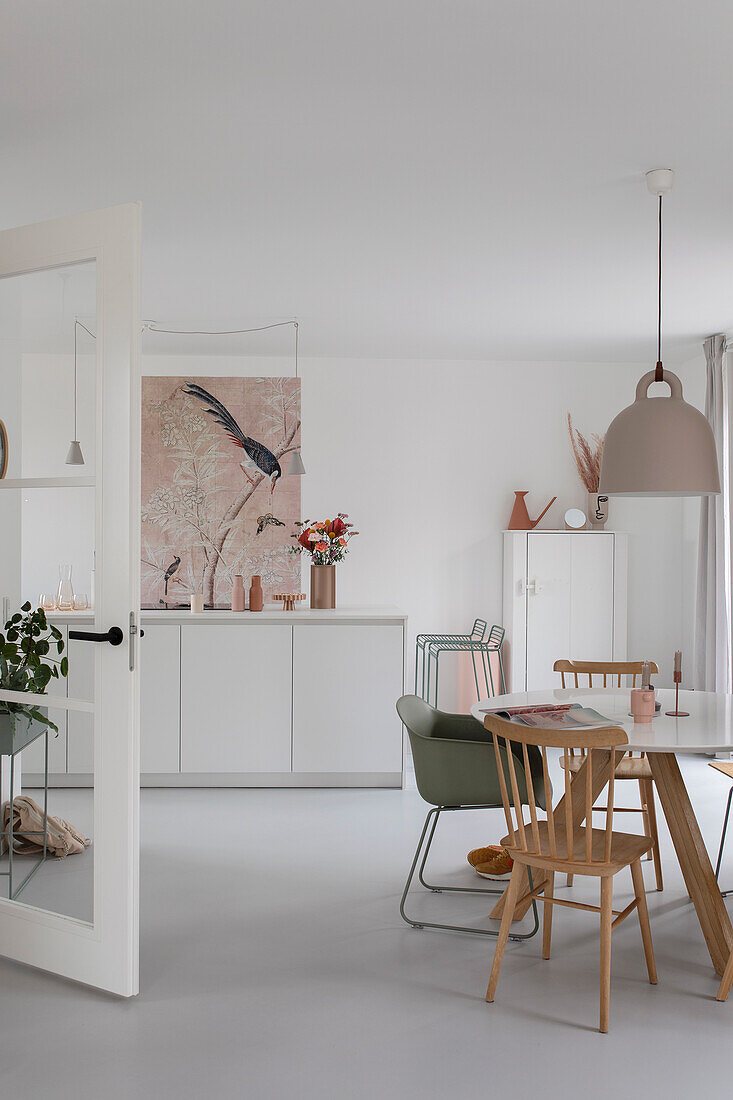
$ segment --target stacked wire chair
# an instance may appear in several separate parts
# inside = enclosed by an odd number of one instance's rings
[[[485,620],[477,618],[469,634],[419,634],[416,639],[415,664],[415,694],[437,708],[440,656],[445,653],[471,653],[477,699],[496,694],[491,663],[491,654],[497,654],[500,674],[500,693],[505,693],[505,682],[502,653],[505,630],[501,626],[493,625],[486,636],[488,624]],[[485,690],[482,697],[482,679]],[[482,671],[481,677],[477,657]]]

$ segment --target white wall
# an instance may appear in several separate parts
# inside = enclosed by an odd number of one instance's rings
[[[0,284],[0,407],[0,418],[5,424],[8,436],[9,458],[7,478],[21,477],[21,368],[20,287],[16,279],[4,279]],[[6,489],[0,492],[0,630],[4,625],[6,619],[2,616],[4,596],[10,601],[11,610],[15,610],[20,601],[21,579],[21,531],[20,527],[21,501],[20,491]]]
[[[636,381],[647,365],[317,359],[302,361],[303,393],[302,455],[308,471],[303,480],[303,516],[312,519],[347,510],[361,531],[346,562],[338,569],[338,600],[342,605],[397,604],[409,613],[409,657],[416,631],[463,631],[477,615],[501,623],[502,531],[507,524],[515,489],[529,489],[529,512],[536,516],[553,494],[559,496],[541,526],[560,527],[566,507],[585,504],[585,494],[574,468],[566,427],[567,410],[583,433],[603,432],[614,415],[633,399]],[[611,501],[610,526],[629,533],[629,656],[649,656],[661,665],[660,683],[670,682],[672,652],[681,646],[691,669],[698,502],[669,499],[616,499]],[[34,599],[42,588],[55,585],[58,561],[72,560],[76,589],[86,589],[91,566],[93,490],[27,493],[23,506],[23,595]],[[71,419],[70,357],[24,356],[23,474],[70,472],[63,464]],[[145,374],[237,375],[288,374],[293,370],[290,359],[207,356],[144,356]],[[80,435],[89,459],[93,459],[93,391],[90,378],[91,362],[85,356],[80,373]],[[697,360],[680,370],[689,399],[701,406],[704,399],[704,378]],[[60,465],[53,471],[37,468],[37,454],[51,443]]]
[[[74,355],[25,354],[23,358],[22,413],[22,473],[24,477],[55,477],[92,476],[95,468],[95,360],[91,354],[79,355],[78,362],[79,413],[78,432],[85,459],[85,467],[68,467],[65,460],[74,427]],[[41,592],[56,592],[60,562],[70,562],[73,568],[72,580],[76,591],[89,594],[94,544],[94,487],[67,489],[31,489],[22,493],[22,598],[36,601]]]
[[[529,489],[529,512],[536,516],[553,494],[559,496],[541,526],[560,527],[566,507],[585,504],[585,493],[576,474],[568,440],[566,414],[571,411],[576,425],[586,434],[603,432],[614,415],[633,400],[636,382],[649,364],[514,363],[447,361],[305,359],[301,364],[303,383],[302,455],[308,472],[303,481],[303,518],[314,519],[340,511],[348,511],[361,532],[338,574],[338,601],[343,605],[396,603],[409,613],[410,662],[414,633],[430,630],[463,631],[476,615],[501,623],[501,532],[507,525],[515,489]],[[609,526],[629,532],[629,655],[651,657],[661,665],[660,683],[670,682],[673,651],[690,647],[690,593],[694,591],[694,560],[682,500],[612,499]],[[144,356],[145,374],[286,374],[292,371],[291,360],[267,358]]]

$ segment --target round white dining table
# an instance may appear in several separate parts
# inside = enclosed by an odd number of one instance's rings
[[[608,719],[610,725],[622,727],[628,735],[628,750],[647,752],[653,778],[687,888],[694,905],[715,971],[723,976],[718,993],[718,1000],[726,1000],[733,983],[733,927],[714,874],[708,853],[675,754],[733,752],[733,695],[685,690],[679,692],[679,710],[689,712],[689,717],[673,717],[664,713],[675,709],[674,689],[656,689],[661,709],[650,724],[635,723],[630,713],[630,693],[628,688],[550,688],[542,691],[512,693],[481,700],[472,706],[471,713],[483,726],[485,711],[528,705],[575,703],[592,708]],[[592,781],[597,798],[609,780],[610,754],[605,753],[594,763]],[[520,894],[515,920],[522,919],[531,902]],[[573,775],[572,784],[584,789],[585,768]],[[501,917],[504,901],[503,895],[492,911],[492,917]],[[582,806],[583,799],[573,799],[573,805]],[[526,881],[522,893],[529,894],[529,885]]]

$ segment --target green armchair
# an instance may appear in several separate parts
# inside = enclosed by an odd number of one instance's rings
[[[397,712],[408,733],[410,741],[418,791],[431,808],[428,812],[401,899],[400,914],[405,921],[415,927],[428,927],[486,935],[497,935],[499,930],[434,923],[412,919],[405,911],[406,900],[419,862],[418,879],[422,886],[435,893],[445,892],[496,895],[503,893],[503,888],[458,887],[432,884],[426,880],[424,872],[440,814],[469,809],[503,808],[493,742],[472,715],[443,713],[415,695],[405,695],[397,701]],[[542,761],[538,750],[534,747],[528,758],[533,778],[541,780],[535,786],[535,792],[542,790]],[[520,798],[526,804],[526,793],[521,748],[516,746],[515,765]],[[538,928],[537,909],[533,901],[534,927],[529,933],[511,935],[513,939],[526,939],[534,935]]]

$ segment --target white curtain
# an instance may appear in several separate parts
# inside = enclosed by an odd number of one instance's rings
[[[713,430],[720,468],[722,493],[718,495],[702,497],[700,511],[695,639],[695,687],[699,690],[731,692],[730,601],[730,495],[728,469],[728,396],[724,373],[724,364],[726,340],[723,335],[714,335],[703,343],[706,363],[706,391],[705,414]]]

